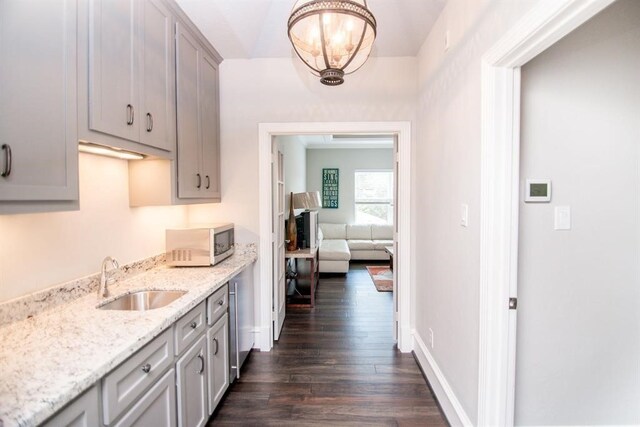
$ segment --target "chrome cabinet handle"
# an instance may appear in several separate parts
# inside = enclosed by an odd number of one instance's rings
[[[210,187],[210,179],[208,175],[205,176],[205,177],[207,181],[206,188],[207,189],[211,188]]]
[[[204,372],[205,366],[205,362],[204,358],[200,353],[197,357],[200,359],[201,363],[201,369],[196,373],[201,374]]]
[[[224,305],[224,299],[220,299],[218,302],[219,307],[220,306]]]
[[[8,177],[9,176],[11,172],[12,162],[12,153],[11,148],[9,144],[3,144],[1,147],[4,152],[5,162],[4,170],[3,171],[0,175],[0,176],[4,177]]]
[[[219,346],[219,344],[217,338],[214,338],[213,341],[215,343],[215,347],[214,356],[218,354]]]
[[[148,364],[143,365],[142,367],[142,371],[146,373],[149,373],[151,369],[151,365],[147,363]]]
[[[133,125],[134,121],[134,108],[131,104],[127,104],[127,125]]]
[[[202,181],[201,176],[198,172],[197,177],[197,186],[196,186],[199,190],[201,187]]]
[[[147,113],[147,129],[146,127],[147,132],[151,132],[153,129],[154,121],[153,123],[153,118],[151,113]]]
[[[197,327],[197,323],[198,322],[194,321],[190,323],[191,328],[195,329]]]

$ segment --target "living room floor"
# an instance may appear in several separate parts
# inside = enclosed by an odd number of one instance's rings
[[[412,355],[400,353],[396,348],[392,336],[392,292],[377,292],[365,267],[382,263],[373,262],[352,263],[348,275],[321,275],[314,309],[299,306],[289,307],[280,339],[271,352],[252,352],[243,367],[241,379],[231,386],[222,404],[207,425],[238,425],[283,426],[328,425],[443,426],[447,424]]]

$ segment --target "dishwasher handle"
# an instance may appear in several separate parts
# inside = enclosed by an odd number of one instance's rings
[[[240,345],[239,340],[238,319],[239,315],[238,308],[238,283],[234,281],[233,284],[233,291],[230,291],[230,296],[234,296],[233,297],[235,312],[234,318],[230,321],[234,321],[235,331],[235,354],[231,356],[235,358],[235,366],[232,365],[232,369],[236,369],[236,379],[240,379],[240,365],[239,361],[240,357]]]

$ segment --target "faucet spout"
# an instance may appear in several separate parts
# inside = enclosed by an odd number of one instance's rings
[[[101,269],[100,282],[100,286],[98,290],[98,298],[105,297],[109,296],[108,285],[109,285],[115,282],[115,278],[108,278],[108,268],[110,263],[113,269],[118,269],[119,265],[117,261],[113,258],[111,256],[107,256],[102,262]]]

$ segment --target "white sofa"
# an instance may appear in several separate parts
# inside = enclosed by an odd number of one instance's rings
[[[350,260],[388,260],[389,256],[385,251],[385,246],[393,246],[393,225],[355,225],[320,223],[319,228],[319,271],[326,273],[348,273]]]

